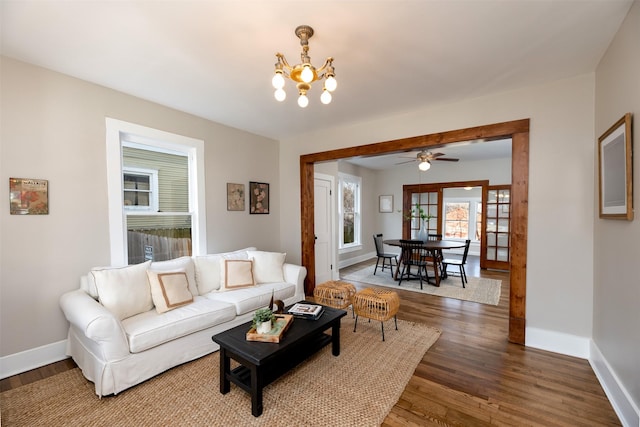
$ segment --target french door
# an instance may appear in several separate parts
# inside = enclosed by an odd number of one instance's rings
[[[431,216],[425,225],[429,234],[442,234],[442,223],[440,220],[440,212],[442,212],[442,186],[439,184],[422,184],[416,185],[403,185],[403,220],[402,235],[404,239],[415,239],[421,227],[422,222],[416,212],[416,204],[423,210],[424,213]]]
[[[482,209],[484,238],[481,241],[481,249],[480,268],[490,268],[504,270],[509,270],[511,251],[510,244],[511,222],[511,185],[495,185],[485,187],[484,189]]]

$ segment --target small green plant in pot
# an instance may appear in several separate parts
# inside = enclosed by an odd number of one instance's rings
[[[269,308],[262,308],[257,310],[254,314],[253,319],[253,327],[256,329],[257,333],[268,333],[272,328],[272,323],[274,316],[272,310]]]

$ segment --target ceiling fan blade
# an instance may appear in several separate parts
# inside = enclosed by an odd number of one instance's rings
[[[436,159],[434,158],[440,157],[446,155],[443,153],[430,153],[429,156],[432,159]]]
[[[415,162],[415,159],[411,159],[413,160],[404,161],[404,162],[395,163],[395,165],[399,165],[404,164]]]
[[[444,161],[457,162],[460,160],[456,158],[436,158],[432,160],[440,161]]]

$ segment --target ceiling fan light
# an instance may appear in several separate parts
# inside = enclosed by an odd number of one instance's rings
[[[330,92],[326,89],[324,89],[322,94],[320,98],[322,103],[326,105],[327,104],[329,104],[332,100],[332,96]]]
[[[337,82],[334,76],[332,75],[328,77],[327,78],[325,82],[325,87],[327,91],[333,92],[337,87]]]
[[[418,167],[421,171],[425,171],[429,170],[431,166],[430,162],[425,160],[425,161],[420,162]]]
[[[275,91],[274,95],[276,100],[280,102],[284,101],[286,98],[286,93],[283,88],[279,88]]]
[[[298,99],[298,104],[301,108],[305,108],[307,107],[309,102],[308,97],[304,94],[300,94],[299,98]]]

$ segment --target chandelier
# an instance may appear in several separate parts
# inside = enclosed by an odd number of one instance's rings
[[[323,104],[329,104],[332,99],[331,93],[336,89],[337,85],[335,77],[335,71],[332,64],[334,59],[330,56],[321,67],[317,69],[312,65],[308,53],[309,49],[308,42],[315,32],[310,26],[302,25],[295,29],[296,36],[300,39],[300,43],[302,47],[301,58],[301,63],[291,67],[282,53],[276,53],[277,61],[275,65],[275,74],[272,80],[272,84],[275,89],[275,98],[279,101],[284,101],[286,97],[286,92],[284,91],[285,77],[295,82],[299,93],[298,104],[302,108],[307,107],[309,101],[307,97],[307,93],[311,88],[311,83],[324,78],[325,80],[322,94],[320,98]]]

